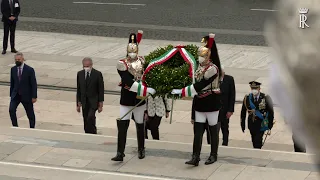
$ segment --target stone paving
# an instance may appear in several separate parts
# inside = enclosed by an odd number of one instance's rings
[[[131,122],[128,135],[129,139],[125,164],[114,164],[109,160],[114,154],[116,150],[116,120],[119,116],[119,95],[105,95],[104,111],[97,115],[97,126],[100,135],[83,135],[83,121],[81,115],[75,111],[75,92],[38,89],[38,101],[35,105],[35,110],[37,121],[36,130],[32,131],[18,128],[9,128],[11,124],[8,111],[9,99],[9,87],[0,85],[0,127],[0,179],[20,180],[29,179],[86,179],[96,180],[101,179],[154,179],[158,176],[164,176],[168,179],[177,178],[188,179],[233,179],[237,180],[250,179],[266,179],[315,180],[316,176],[311,159],[312,155],[287,152],[293,150],[290,130],[286,125],[279,113],[279,109],[275,108],[275,118],[277,122],[272,131],[271,136],[267,138],[264,150],[253,150],[248,131],[242,133],[239,120],[241,104],[236,105],[235,112],[230,121],[230,147],[221,147],[219,151],[220,159],[215,165],[192,168],[183,165],[190,155],[193,132],[190,120],[191,101],[181,100],[175,101],[173,116],[173,123],[169,125],[169,119],[164,118],[160,127],[161,142],[147,141],[147,158],[141,162],[136,158],[135,127]],[[19,31],[17,38],[17,49],[24,53],[28,64],[35,68],[37,76],[38,84],[69,87],[75,87],[76,72],[81,69],[81,60],[85,55],[94,58],[94,67],[103,72],[105,81],[105,90],[119,90],[117,86],[119,79],[115,66],[118,59],[122,59],[128,39],[93,37],[74,35]],[[220,55],[227,72],[235,77],[237,92],[237,100],[241,101],[243,96],[248,92],[249,88],[247,83],[252,80],[258,80],[264,84],[263,89],[267,93],[268,78],[269,49],[265,47],[227,45],[219,44]],[[9,82],[10,68],[13,64],[13,53],[0,57],[0,81]],[[170,44],[190,44],[186,42],[171,42],[165,41],[143,40],[140,53],[145,54],[159,46]],[[20,127],[28,127],[27,117],[21,105],[17,113]],[[121,173],[129,173],[131,177],[120,174],[101,174],[96,170],[109,171],[117,171]],[[210,147],[204,144],[203,153],[205,159]],[[147,174],[143,177],[136,177],[131,174]],[[74,168],[84,170],[80,171],[65,168]],[[40,173],[29,173],[34,170]]]
[[[75,105],[75,92],[71,92],[51,90],[43,90],[39,89],[38,94],[39,99],[35,105],[36,120],[37,118],[36,128],[41,129],[83,133],[83,124],[82,115],[76,112]],[[193,133],[192,126],[190,122],[191,101],[180,100],[175,101],[174,108],[173,119],[172,124],[169,124],[169,119],[164,118],[160,127],[160,136],[161,140],[178,142],[191,143],[193,142]],[[97,113],[97,125],[99,134],[111,136],[117,136],[116,119],[119,118],[119,95],[105,95],[104,110],[101,114]],[[293,151],[291,132],[283,120],[279,115],[279,110],[275,108],[276,111],[275,118],[277,122],[272,131],[272,135],[267,138],[264,148],[265,149],[284,151]],[[235,108],[235,112],[230,121],[230,146],[248,148],[252,148],[251,139],[249,131],[247,129],[246,133],[242,133],[240,126],[240,114],[241,104],[237,104]],[[2,100],[0,103],[0,124],[3,126],[11,126],[11,123],[8,111],[10,98],[8,96],[9,88],[6,86],[0,86],[0,96]],[[21,127],[28,127],[28,119],[21,104],[17,112],[19,123]],[[135,124],[132,122],[129,129],[129,137],[136,138]]]
[[[38,84],[68,87],[75,87],[76,83],[76,72],[82,68],[81,61],[84,56],[89,56],[93,58],[94,62],[94,67],[99,70],[104,74],[105,86],[106,90],[118,91],[119,87],[117,85],[120,80],[115,68],[116,62],[125,56],[127,39],[125,38],[115,38],[48,33],[21,31],[17,31],[17,49],[25,54],[26,63],[35,68]],[[221,61],[225,65],[227,73],[234,76],[236,85],[236,99],[240,102],[249,89],[248,82],[252,80],[257,80],[263,83],[263,91],[268,93],[268,66],[270,62],[270,53],[268,47],[260,47],[236,45],[218,44]],[[74,92],[67,92],[43,90],[39,90],[39,101],[36,106],[37,124],[37,128],[46,129],[76,132],[83,132],[83,127],[81,115],[76,113],[74,109],[74,101],[75,97]],[[169,124],[166,118],[161,126],[161,138],[164,140],[170,140],[180,142],[192,142],[192,127],[190,123],[190,113],[191,101],[176,101],[174,108],[173,124]],[[116,124],[114,120],[118,118],[119,112],[118,102],[120,96],[106,95],[105,105],[106,103],[105,111],[98,115],[98,120],[97,124],[101,134],[116,136]],[[264,148],[289,151],[292,151],[292,146],[291,133],[277,113],[277,123]],[[251,147],[250,137],[249,133],[243,134],[240,129],[239,122],[239,117],[241,105],[236,105],[236,111],[234,115],[231,119],[230,128],[230,145],[240,147]],[[182,42],[153,40],[143,39],[140,48],[140,54],[144,55],[160,46],[164,46],[168,44],[200,44],[197,42]],[[0,81],[8,82],[10,78],[10,68],[13,64],[13,54],[8,54],[0,57]],[[3,105],[1,112],[5,118],[2,119],[4,124],[10,125],[8,114],[8,90],[6,87],[1,87],[3,90],[2,95],[7,101],[2,101]],[[27,117],[21,114],[20,119],[22,125],[26,123]],[[135,136],[134,125],[131,125],[129,136]]]
[[[204,146],[202,152],[202,160],[199,167],[191,167],[183,164],[190,156],[191,144],[187,144],[161,141],[146,141],[147,150],[145,159],[141,160],[137,159],[137,148],[135,139],[128,139],[125,160],[123,163],[111,162],[110,158],[114,156],[116,148],[116,138],[104,136],[79,134],[80,133],[57,132],[16,128],[8,128],[2,127],[0,130],[0,176],[19,177],[37,179],[61,179],[94,180],[99,179],[97,173],[84,170],[89,170],[109,172],[129,173],[127,179],[149,179],[147,178],[130,178],[130,176],[141,175],[148,176],[150,180],[159,177],[163,179],[174,179],[207,180],[219,179],[230,180],[264,179],[283,180],[316,180],[316,171],[312,160],[313,156],[309,154],[303,154],[262,150],[220,147],[219,152],[219,159],[217,163],[207,166],[203,165],[204,160],[207,156],[210,150],[210,146]],[[105,178],[112,178],[111,174],[99,174]],[[118,174],[120,178],[124,174]]]
[[[25,54],[26,63],[35,68],[37,79],[39,84],[69,87],[75,87],[76,83],[76,73],[83,68],[81,64],[83,57],[88,56],[93,58],[94,62],[94,67],[102,72],[104,76],[106,90],[119,90],[118,83],[120,79],[115,67],[117,61],[125,56],[127,40],[126,38],[119,38],[73,35],[66,34],[35,32],[29,31],[17,31],[16,36],[17,49]],[[264,91],[268,91],[268,81],[267,77],[268,73],[268,66],[271,62],[270,57],[270,51],[268,47],[262,47],[238,45],[218,44],[219,54],[222,62],[226,68],[227,73],[234,76],[237,90],[237,100],[242,100],[244,96],[249,90],[248,81],[257,80],[262,82]],[[140,46],[140,55],[145,55],[160,46],[184,44],[201,44],[198,42],[189,42],[173,41],[153,40],[143,39]],[[13,65],[13,54],[8,54],[0,57],[0,81],[4,81],[8,82],[10,75],[9,67]]]

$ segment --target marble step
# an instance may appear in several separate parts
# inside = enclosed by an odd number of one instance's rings
[[[114,156],[116,151],[116,137],[111,136],[93,135],[67,132],[63,132],[44,130],[34,130],[19,128],[6,128],[2,127],[0,130],[0,170],[5,166],[19,166],[17,170],[27,166],[24,164],[30,164],[29,169],[34,168],[39,170],[33,170],[33,176],[28,176],[28,178],[40,179],[41,172],[40,169],[50,169],[51,166],[54,171],[60,168],[61,172],[68,168],[77,169],[79,173],[87,170],[136,174],[157,177],[163,177],[171,179],[192,179],[196,180],[209,179],[209,180],[218,178],[239,180],[246,179],[251,179],[259,177],[283,180],[283,179],[300,180],[316,178],[315,170],[311,154],[302,154],[286,152],[229,147],[219,147],[219,159],[217,163],[207,166],[203,164],[210,151],[210,147],[206,145],[203,146],[202,157],[199,167],[190,167],[183,163],[190,158],[192,148],[192,144],[164,141],[158,141],[146,140],[146,158],[142,160],[137,159],[137,146],[136,139],[128,137],[125,161],[122,163],[111,162],[110,158]],[[0,171],[0,175],[8,176],[8,172]],[[62,178],[57,176],[48,179],[55,179]],[[13,165],[9,163],[20,163],[20,165]],[[5,168],[12,171],[16,168]],[[36,165],[45,167],[31,167]],[[77,171],[68,169],[68,172]]]

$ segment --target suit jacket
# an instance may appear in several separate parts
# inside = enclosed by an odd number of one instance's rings
[[[9,17],[11,16],[11,10],[9,0],[2,0],[1,5],[2,21],[2,22],[9,21]],[[18,17],[20,13],[20,8],[21,10],[19,0],[13,0],[13,15],[16,19],[14,20],[15,22],[18,21]],[[15,6],[17,5],[18,7]]]
[[[19,82],[18,71],[17,65],[11,68],[10,83],[10,94],[11,100],[16,97],[20,90],[21,96],[21,101],[26,102],[31,102],[33,98],[37,98],[37,83],[34,69],[28,65],[24,64],[20,81]]]
[[[234,112],[236,90],[235,89],[235,84],[234,79],[232,76],[228,75],[224,75],[223,81],[221,82],[220,86],[221,94],[221,98],[222,108],[220,109],[219,116],[219,120],[223,120],[223,118],[225,118],[227,112]]]
[[[166,112],[170,112],[171,110],[171,106],[172,100],[167,98],[168,97],[163,97],[157,96],[153,98],[152,96],[149,96],[147,102],[147,108],[148,116],[153,117],[156,115],[159,117],[162,117],[166,115]]]
[[[268,117],[269,125],[268,124],[269,129],[272,129],[273,125],[274,116],[273,103],[271,97],[265,94],[260,92],[259,98],[257,102],[254,102],[254,104],[257,109],[259,108],[259,110],[262,114],[267,113],[268,113]],[[254,121],[253,118],[253,114],[250,114],[248,117],[248,129],[253,132],[260,132],[260,131],[262,120],[256,116],[255,117]],[[242,129],[245,129],[245,122],[247,114],[247,107],[250,111],[251,110],[250,103],[249,104],[250,98],[249,100],[249,95],[246,95],[243,101],[243,103],[241,113],[241,123]],[[261,106],[264,108],[260,108],[260,104],[263,103],[263,99],[265,103],[265,107]]]
[[[90,76],[88,81],[86,81],[85,77],[86,75],[85,70],[82,70],[77,73],[77,93],[76,98],[77,104],[80,102],[84,108],[89,102],[90,107],[94,109],[98,109],[98,103],[104,101],[104,83],[103,76],[101,72],[93,68],[92,68]]]

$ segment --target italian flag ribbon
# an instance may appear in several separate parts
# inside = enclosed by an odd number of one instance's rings
[[[147,67],[144,72],[142,79],[142,81],[145,81],[146,75],[151,69],[157,65],[160,65],[164,63],[170,59],[178,52],[180,53],[184,60],[185,61],[189,64],[189,75],[192,79],[194,84],[195,80],[195,76],[194,76],[196,68],[196,61],[192,54],[187,51],[184,47],[184,46],[179,45],[172,49],[166,52],[166,53],[159,57],[152,60]]]
[[[138,85],[137,91],[137,95],[140,96],[144,97],[147,96],[147,87],[141,84],[143,83],[139,82]]]

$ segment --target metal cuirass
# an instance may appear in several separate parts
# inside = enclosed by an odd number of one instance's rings
[[[134,76],[134,80],[137,81],[141,80],[143,72],[143,67],[145,63],[145,62],[144,58],[139,56],[136,60],[129,60],[127,57],[126,61],[128,68],[129,73],[133,75]]]
[[[198,68],[195,73],[195,78],[197,82],[201,81],[204,77],[205,73],[207,69],[207,66],[198,66]],[[201,90],[204,91],[205,91],[213,89],[219,89],[219,77],[218,77],[214,79],[215,80],[203,89]]]

